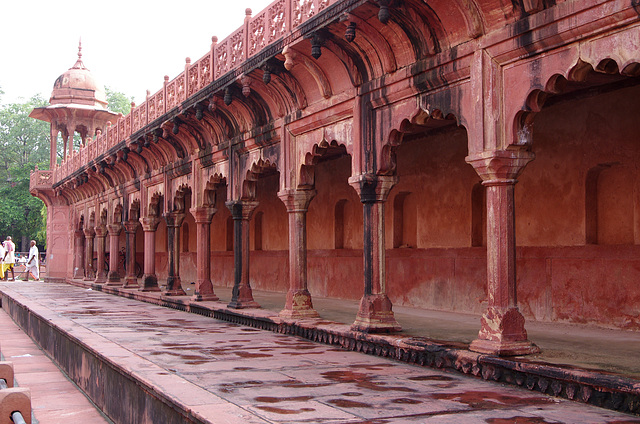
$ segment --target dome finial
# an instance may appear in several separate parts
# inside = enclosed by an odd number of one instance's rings
[[[81,37],[79,38],[78,55],[78,59],[81,59],[82,57],[82,50]]]

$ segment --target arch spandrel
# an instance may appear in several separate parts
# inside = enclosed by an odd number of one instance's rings
[[[505,122],[513,125],[506,125],[505,147],[510,145],[525,146],[531,144],[531,127],[535,114],[541,110],[549,98],[556,95],[612,82],[629,77],[636,77],[640,75],[640,27],[636,26],[622,32],[594,40],[589,40],[553,54],[545,55],[505,70],[505,91]],[[535,79],[526,73],[524,66],[535,71]],[[618,36],[623,38],[618,46]]]
[[[366,153],[366,139],[359,145],[365,148],[362,153],[362,160],[370,162],[361,164],[362,168],[379,175],[393,175],[395,171],[395,163],[393,152],[396,146],[400,144],[406,134],[412,134],[425,133],[449,126],[463,126],[469,131],[468,126],[472,116],[472,105],[467,83],[454,86],[438,91],[411,98],[376,110],[373,114],[375,121],[375,132],[369,136],[373,138],[373,144],[374,152]],[[362,137],[367,137],[366,132]]]

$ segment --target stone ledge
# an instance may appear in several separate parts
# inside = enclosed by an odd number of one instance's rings
[[[603,371],[532,361],[522,357],[503,358],[469,351],[467,344],[452,342],[437,342],[429,339],[398,334],[393,335],[369,334],[351,331],[349,325],[318,319],[285,319],[274,312],[261,309],[231,309],[223,302],[216,301],[196,302],[187,296],[177,297],[164,296],[159,292],[143,292],[115,287],[109,287],[77,280],[67,280],[70,284],[124,297],[202,315],[229,322],[284,334],[295,335],[317,342],[339,346],[348,350],[384,357],[433,368],[453,370],[488,380],[519,386],[545,394],[556,396],[622,412],[640,415],[640,381]]]

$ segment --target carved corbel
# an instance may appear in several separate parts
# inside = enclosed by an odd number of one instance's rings
[[[244,74],[239,78],[239,81],[242,86],[242,93],[245,97],[249,97],[251,93],[251,80],[248,75]]]

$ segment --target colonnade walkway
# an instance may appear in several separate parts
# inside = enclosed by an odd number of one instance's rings
[[[475,337],[479,317],[394,307],[406,334],[389,336],[355,334],[348,329],[357,309],[357,302],[313,299],[322,320],[282,320],[276,315],[283,302],[283,294],[253,292],[262,309],[232,310],[225,307],[231,297],[230,288],[215,288],[221,302],[190,302],[188,296],[168,298],[158,293],[146,293],[73,281],[75,285],[32,282],[0,283],[2,307],[115,423],[283,423],[288,422],[371,423],[621,423],[640,422],[639,417],[589,405],[594,404],[638,414],[639,381],[628,376],[637,377],[640,340],[637,334],[553,324],[528,323],[529,335],[544,349],[540,358],[498,358],[470,353],[464,344]],[[553,358],[574,359],[574,364],[610,369],[613,373],[558,365]],[[3,351],[10,341],[2,340]],[[188,294],[193,286],[183,285]]]

